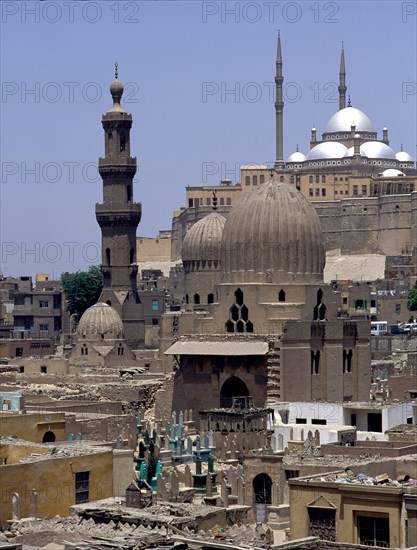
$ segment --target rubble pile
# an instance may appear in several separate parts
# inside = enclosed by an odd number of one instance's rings
[[[267,528],[261,525],[253,526],[235,525],[228,527],[216,527],[207,531],[194,531],[185,527],[181,531],[170,525],[152,528],[148,526],[123,524],[119,521],[111,521],[107,523],[96,523],[92,518],[85,520],[74,516],[62,519],[58,516],[53,519],[31,519],[21,520],[13,524],[12,528],[13,538],[8,537],[9,542],[25,544],[30,544],[31,550],[39,549],[70,550],[102,550],[112,548],[123,550],[172,549],[185,550],[189,548],[196,550],[203,547],[208,541],[221,544],[225,547],[238,550],[250,549],[257,550],[269,548],[272,542],[272,532]]]
[[[346,469],[344,473],[336,473],[330,474],[320,477],[313,477],[309,479],[306,479],[306,481],[332,482],[336,483],[357,485],[378,486],[386,486],[398,488],[407,487],[413,488],[417,487],[417,480],[412,478],[408,475],[403,475],[394,480],[389,477],[386,473],[378,475],[374,477],[361,473],[355,475],[350,469]]]

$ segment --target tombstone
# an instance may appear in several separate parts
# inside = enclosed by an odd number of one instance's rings
[[[214,441],[214,433],[211,429],[208,434],[209,441],[208,443],[209,447],[213,447],[215,446]]]
[[[235,460],[237,456],[236,443],[234,439],[232,439],[230,443],[230,458],[233,460]]]
[[[192,476],[190,467],[188,464],[185,466],[184,473],[184,485],[187,487],[193,487]]]
[[[192,441],[190,437],[187,437],[187,449],[186,454],[188,455],[192,455]]]
[[[243,479],[244,475],[244,473],[243,466],[239,464],[236,469],[236,471],[237,477]]]
[[[176,426],[176,412],[174,411],[173,410],[172,415],[173,426]]]
[[[171,450],[170,447],[170,438],[168,434],[166,434],[164,440],[164,449],[168,451]]]
[[[142,462],[140,466],[140,481],[146,481],[147,477],[147,466],[145,462]]]
[[[237,491],[238,501],[238,505],[245,505],[245,484],[242,478],[238,476],[237,483]]]
[[[160,448],[158,444],[155,444],[154,447],[153,455],[155,459],[158,459],[159,457],[160,452]]]
[[[183,426],[184,422],[184,415],[183,411],[180,411],[179,413],[179,417],[178,422],[180,426]]]
[[[201,449],[201,446],[200,437],[198,434],[195,439],[196,449],[198,451],[202,450]]]
[[[279,506],[280,504],[279,493],[279,489],[277,484],[273,483],[272,482],[271,491],[271,504],[274,506]]]
[[[38,495],[35,489],[32,489],[32,490],[29,501],[30,505],[30,517],[38,518]]]
[[[161,500],[168,501],[168,494],[167,490],[162,474],[160,473],[157,477],[157,498]]]
[[[227,458],[227,448],[226,443],[221,443],[219,447],[220,460],[224,462],[226,462]]]
[[[199,452],[195,458],[196,468],[196,473],[197,475],[201,475],[202,473],[202,460],[200,455]]]
[[[68,441],[73,441],[74,436],[73,433],[70,433],[68,436]]]
[[[320,434],[319,430],[316,429],[314,435],[315,444],[318,448],[320,445]]]
[[[12,519],[15,520],[20,520],[20,497],[18,493],[13,493],[12,498]]]
[[[139,458],[144,458],[145,454],[145,446],[143,442],[141,440],[139,443]]]
[[[207,434],[204,434],[203,437],[203,448],[205,449],[209,448],[209,438]]]
[[[179,490],[179,479],[178,472],[175,468],[171,473],[170,480],[170,501],[176,502],[178,500]]]
[[[223,502],[223,506],[226,507],[228,507],[228,490],[225,477],[223,478],[221,482],[221,497]]]
[[[231,494],[236,495],[237,495],[238,489],[238,479],[234,470],[232,468],[229,485],[231,486]],[[229,474],[228,476],[228,482],[229,480]]]
[[[149,432],[146,428],[144,435],[144,442],[146,446],[149,445],[150,439]]]
[[[189,416],[187,408],[184,412],[184,423],[187,423],[189,420]]]
[[[208,457],[208,472],[213,473],[214,471],[214,458],[212,453],[210,453]]]
[[[182,450],[181,439],[178,439],[176,442],[176,453],[179,457],[182,453],[181,452]]]
[[[76,435],[76,439],[77,441],[81,441],[82,437],[82,434],[81,433],[77,433]]]
[[[116,449],[122,449],[123,447],[123,441],[120,435],[117,437],[116,444]],[[78,433],[77,435],[77,440],[78,438]],[[79,435],[81,435],[80,433]],[[81,437],[80,438],[81,440]]]
[[[213,495],[213,487],[211,474],[208,472],[206,476],[206,496],[208,497],[212,497]]]

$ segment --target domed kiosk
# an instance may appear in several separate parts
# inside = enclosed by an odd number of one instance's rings
[[[76,331],[76,344],[69,356],[70,364],[78,366],[116,366],[124,365],[132,359],[132,355],[130,350],[126,343],[124,336],[122,319],[115,309],[106,303],[99,302],[86,310],[79,321]]]

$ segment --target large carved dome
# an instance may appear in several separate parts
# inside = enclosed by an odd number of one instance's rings
[[[77,335],[79,339],[95,339],[99,340],[108,339],[123,339],[123,324],[118,312],[106,303],[97,303],[85,311],[81,318],[77,327]]]
[[[211,213],[193,225],[187,233],[183,242],[181,255],[183,262],[220,262],[220,246],[222,234],[226,219],[221,215],[216,212]]]
[[[320,221],[313,205],[294,187],[271,180],[252,191],[244,194],[229,213],[223,232],[221,252],[222,282],[229,283],[260,282],[282,283],[287,282],[313,283],[322,281],[325,258]]]

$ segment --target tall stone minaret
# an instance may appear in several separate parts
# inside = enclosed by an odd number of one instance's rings
[[[344,48],[342,42],[342,47],[340,63],[339,78],[339,84],[338,88],[339,94],[339,110],[346,108],[346,93],[347,89],[346,82],[345,59],[344,54]]]
[[[278,32],[277,56],[276,61],[276,74],[275,78],[276,88],[276,99],[275,103],[276,117],[276,160],[274,166],[275,170],[283,170],[285,166],[283,158],[283,111],[284,107],[283,96],[283,86],[282,65],[282,56],[280,34]]]
[[[117,64],[115,78],[110,87],[114,105],[102,117],[105,141],[105,157],[99,159],[99,172],[103,180],[103,203],[96,204],[96,217],[102,233],[102,263],[103,289],[99,301],[108,303],[118,312],[123,322],[125,339],[132,348],[140,347],[144,343],[145,329],[143,309],[138,293],[137,284],[136,243],[136,231],[141,218],[141,204],[133,202],[133,180],[137,167],[136,157],[130,157],[130,131],[132,124],[132,116],[125,111],[121,105],[123,86],[118,79]]]

